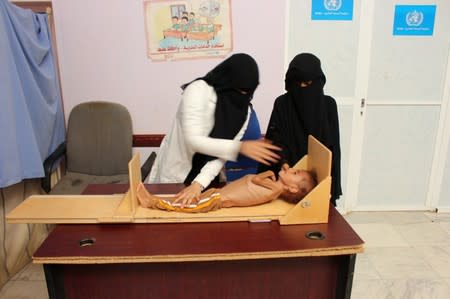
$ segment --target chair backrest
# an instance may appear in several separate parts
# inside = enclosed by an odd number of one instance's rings
[[[74,107],[69,116],[67,131],[67,171],[82,173],[93,175],[105,175],[126,174],[128,171],[128,163],[132,156],[132,122],[131,117],[127,109],[120,104],[108,102],[96,101],[82,103]]]

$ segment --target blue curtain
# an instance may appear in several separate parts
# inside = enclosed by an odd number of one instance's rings
[[[65,138],[65,132],[59,84],[53,56],[47,14],[37,14],[28,9],[22,9],[5,0],[0,0],[0,188],[14,184],[28,178],[44,177],[43,161]]]

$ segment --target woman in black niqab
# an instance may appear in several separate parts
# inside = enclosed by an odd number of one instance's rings
[[[259,73],[256,61],[249,54],[239,53],[231,56],[218,65],[205,76],[195,80],[203,80],[213,87],[217,95],[217,100],[215,112],[215,123],[209,136],[213,138],[232,139],[236,136],[242,127],[246,120],[251,99],[259,83]],[[192,167],[184,182],[186,184],[190,184],[200,172],[203,167],[207,162],[217,158],[199,153],[193,155]],[[219,174],[212,183],[216,185],[219,181]],[[191,82],[181,86],[184,90]]]
[[[274,105],[265,138],[272,141],[276,145],[282,147],[282,158],[279,163],[273,164],[270,167],[260,164],[258,171],[273,170],[277,175],[283,163],[287,163],[293,167],[307,152],[308,134],[312,135],[332,151],[332,170],[331,203],[336,206],[336,201],[342,193],[341,186],[340,163],[340,144],[338,115],[336,102],[332,97],[324,95],[323,88],[326,82],[326,78],[321,68],[320,60],[311,53],[301,53],[294,57],[290,64],[285,77],[285,88],[287,92],[276,99]]]

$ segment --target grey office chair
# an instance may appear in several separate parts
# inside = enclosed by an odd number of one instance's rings
[[[54,194],[81,194],[88,184],[128,183],[128,163],[132,156],[132,122],[130,114],[125,107],[116,103],[95,101],[82,103],[74,107],[69,116],[66,141],[57,148],[44,162],[45,177],[42,181],[42,187],[47,193]],[[64,156],[66,163],[66,171],[59,182],[52,189],[50,185],[50,176],[55,167]],[[156,156],[154,151],[141,168],[143,181],[150,171]]]

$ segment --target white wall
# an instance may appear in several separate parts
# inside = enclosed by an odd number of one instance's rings
[[[148,134],[167,133],[175,113],[180,97],[180,85],[205,74],[222,60],[217,58],[162,62],[152,62],[146,55],[146,40],[144,24],[143,0],[53,0],[54,15],[65,112],[67,117],[71,109],[80,102],[102,99],[121,103],[127,107],[132,115],[135,134]],[[285,6],[284,1],[277,1],[276,5],[271,0],[247,0],[243,1],[231,1],[233,34],[233,53],[245,52],[253,56],[259,64],[261,83],[255,94],[254,105],[258,113],[263,131],[265,131],[275,97],[283,92],[284,82],[284,20]]]

